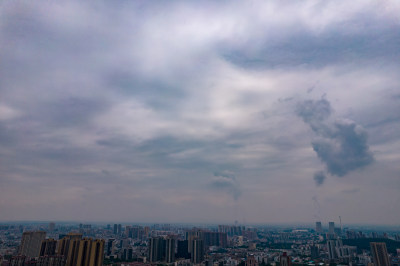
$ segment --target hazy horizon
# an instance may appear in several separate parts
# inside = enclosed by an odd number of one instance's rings
[[[237,222],[246,224],[329,221],[339,222],[340,215],[344,224],[380,224],[396,226],[400,224],[400,22],[400,4],[395,1],[258,1],[244,2],[184,1],[154,2],[134,1],[57,1],[1,1],[0,15],[0,220],[150,221],[209,223]]]

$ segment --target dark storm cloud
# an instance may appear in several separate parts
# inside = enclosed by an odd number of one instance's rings
[[[323,171],[319,171],[314,173],[314,179],[317,186],[321,186],[324,182],[326,178],[326,176],[324,172]]]
[[[214,177],[213,181],[209,183],[209,187],[213,188],[212,189],[224,191],[232,196],[234,200],[238,200],[238,199],[241,195],[242,194],[240,186],[238,182],[234,173],[230,171],[224,170],[226,171],[219,171],[214,173]]]
[[[313,100],[307,100],[300,103],[297,108],[297,114],[310,126],[313,131],[317,134],[318,138],[312,142],[312,147],[320,159],[326,165],[328,173],[338,176],[344,176],[349,172],[371,164],[374,160],[372,153],[369,149],[367,141],[367,133],[361,126],[350,120],[337,120],[334,122],[328,119],[332,113],[329,101],[325,99],[315,101]]]

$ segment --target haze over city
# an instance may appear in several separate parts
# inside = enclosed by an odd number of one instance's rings
[[[241,224],[309,223],[335,221],[341,216],[344,224],[400,225],[400,18],[399,1],[201,1],[117,1],[96,2],[4,1],[0,2],[0,221],[65,221],[199,223],[233,223],[236,219]]]

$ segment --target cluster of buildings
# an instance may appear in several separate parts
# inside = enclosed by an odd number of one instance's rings
[[[56,225],[56,223],[31,225],[0,225],[0,265],[74,266],[129,265],[163,265],[186,266],[196,265],[213,266],[263,266],[316,265],[354,265],[379,266],[400,265],[400,236],[398,232],[383,232],[352,230],[348,228],[336,228],[334,223],[330,222],[326,230],[321,222],[317,222],[315,228],[249,227],[234,225],[203,226],[173,225],[168,224],[142,225],[111,224],[107,225],[86,224]]]
[[[48,266],[52,265],[57,266],[99,266],[103,265],[104,251],[104,245],[105,241],[102,239],[83,238],[82,234],[78,233],[71,233],[58,240],[50,238],[46,239],[46,231],[29,231],[27,232],[23,232],[20,246],[17,255],[11,256],[7,259],[2,261],[2,265],[27,265]]]

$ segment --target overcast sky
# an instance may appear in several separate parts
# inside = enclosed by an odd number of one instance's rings
[[[340,215],[344,224],[356,223],[399,225],[400,218],[400,1],[375,1],[135,1],[112,1],[2,1],[0,5],[0,220],[50,220],[146,222],[242,223],[337,222]]]

